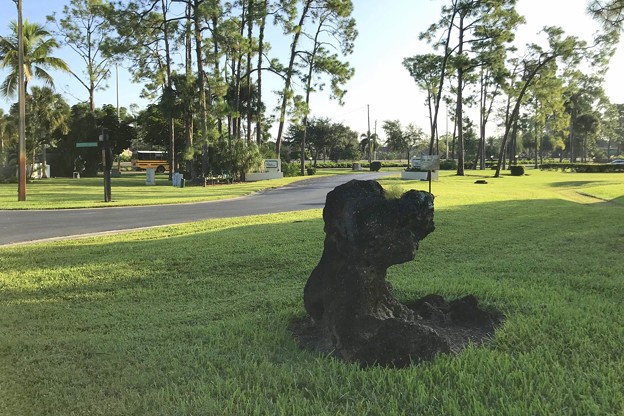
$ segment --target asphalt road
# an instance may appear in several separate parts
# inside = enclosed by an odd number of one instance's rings
[[[271,189],[236,199],[198,203],[134,207],[118,207],[87,209],[37,210],[0,210],[0,246],[5,245],[63,238],[100,233],[112,232],[183,223],[213,218],[223,218],[321,208],[324,206],[327,193],[337,186],[352,179],[366,180],[379,178],[392,173],[363,173],[365,174],[342,175],[314,178],[298,182],[279,188]]]

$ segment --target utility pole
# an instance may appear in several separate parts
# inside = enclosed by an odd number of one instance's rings
[[[119,85],[118,68],[118,64],[115,64],[116,74],[116,103],[117,109],[116,107],[117,113],[117,117],[118,121],[120,120],[120,116],[119,97]]]
[[[23,33],[22,10],[22,0],[15,0],[17,5],[18,17],[18,63],[19,67],[18,72],[19,79],[18,84],[18,95],[19,119],[18,124],[19,146],[18,156],[19,160],[18,165],[18,201],[26,201],[26,157],[25,134],[25,105],[24,64],[24,46]]]
[[[446,106],[446,160],[448,160],[449,156],[449,150],[448,141],[449,137],[448,122],[449,121],[448,114],[448,103]]]
[[[374,137],[377,138],[377,120],[375,120],[374,125]],[[377,149],[375,149],[374,152],[373,156],[373,160],[377,160],[376,153]]]
[[[367,133],[369,152],[369,165],[372,161],[372,155],[373,147],[370,129],[370,105],[367,104],[367,118],[368,122]]]
[[[104,202],[111,202],[112,198],[111,191],[111,179],[112,157],[109,140],[108,133],[104,127],[102,127],[100,139],[102,143],[102,164],[104,180]]]

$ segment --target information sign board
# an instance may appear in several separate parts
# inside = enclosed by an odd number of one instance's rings
[[[423,155],[420,159],[420,169],[424,171],[436,171],[440,169],[440,159],[438,155]]]

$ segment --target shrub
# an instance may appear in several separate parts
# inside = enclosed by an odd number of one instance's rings
[[[383,164],[379,161],[374,161],[370,163],[370,171],[377,172],[381,169],[382,165]]]
[[[299,164],[295,162],[287,163],[289,162],[282,162],[282,171],[285,177],[291,177],[300,176],[300,164]]]
[[[9,184],[13,184],[18,183],[18,178],[15,176],[4,176],[0,175],[0,183]]]
[[[325,161],[317,161],[316,167],[321,169],[342,168],[346,168],[351,169],[354,161]],[[380,163],[382,168],[389,167],[406,167],[406,163],[395,162],[391,161],[374,161]],[[362,168],[369,168],[370,164],[367,162],[359,162]]]
[[[547,163],[540,165],[540,170],[560,170],[564,171],[568,169],[572,172],[583,173],[603,173],[624,172],[624,165],[612,164],[581,163]]]
[[[237,141],[232,144],[230,158],[231,161],[233,174],[241,180],[244,180],[245,173],[248,172],[261,169],[263,166],[263,160],[258,147],[254,142],[246,143],[243,141]]]
[[[312,167],[310,168],[305,169],[307,170],[307,175],[309,175],[310,176],[315,174],[316,172],[316,168]]]
[[[403,188],[399,185],[394,184],[384,189],[384,194],[387,200],[388,199],[400,199],[404,192],[403,193]]]
[[[448,160],[441,160],[440,163],[440,170],[456,170],[457,168],[457,163],[456,161],[451,159],[446,159]]]
[[[511,171],[511,176],[522,176],[525,174],[524,167],[525,166],[517,165],[513,165],[509,167],[510,173]]]

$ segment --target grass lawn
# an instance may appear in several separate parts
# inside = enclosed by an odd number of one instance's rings
[[[526,415],[624,415],[624,175],[532,172],[530,176],[487,179],[488,185],[473,184],[478,176],[456,177],[446,173],[432,186],[436,199],[436,231],[422,242],[415,261],[388,270],[398,297],[405,301],[436,292],[452,299],[474,293],[486,308],[499,308],[508,318],[487,347],[470,347],[458,356],[439,356],[432,362],[400,370],[375,367],[367,369],[299,349],[287,329],[290,318],[303,316],[302,294],[305,281],[321,255],[324,235],[320,210],[201,222],[120,235],[0,248],[0,415]],[[425,188],[428,184],[388,178],[382,185]]]
[[[145,173],[128,173],[119,178],[112,178],[112,201],[108,203],[103,202],[103,177],[78,179],[60,178],[37,180],[27,184],[27,201],[17,202],[17,184],[0,184],[0,209],[48,209],[71,208],[87,208],[111,206],[123,206],[186,203],[233,198],[246,195],[264,189],[281,186],[311,177],[290,177],[277,180],[270,180],[222,185],[211,185],[206,187],[190,186],[183,188],[172,187],[167,174],[156,175],[156,186],[145,186]],[[319,169],[315,176],[321,176],[352,173],[351,169]]]

